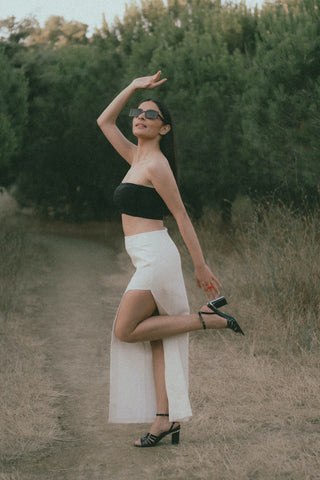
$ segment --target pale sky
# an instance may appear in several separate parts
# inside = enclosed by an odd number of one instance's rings
[[[31,15],[35,16],[42,27],[47,19],[52,15],[56,15],[63,16],[66,21],[76,20],[89,25],[89,33],[93,33],[95,27],[100,28],[102,25],[102,14],[104,13],[109,24],[112,24],[116,15],[122,19],[125,9],[125,5],[131,3],[131,0],[0,0],[0,19],[4,19],[10,16],[15,16],[18,21],[26,17]],[[261,4],[262,0],[247,0],[246,4],[250,7]],[[140,5],[140,0],[134,2]]]

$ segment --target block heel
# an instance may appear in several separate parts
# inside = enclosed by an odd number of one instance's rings
[[[172,445],[176,445],[179,444],[180,438],[180,430],[174,433],[172,433]]]
[[[141,444],[139,445],[134,445],[139,448],[144,447],[152,447],[156,445],[166,436],[172,433],[172,437],[171,441],[172,445],[176,445],[179,444],[180,438],[180,425],[174,428],[175,423],[174,421],[171,425],[170,429],[164,432],[157,436],[150,433],[150,432],[140,439]],[[156,414],[156,416],[169,416],[169,414]]]
[[[207,303],[207,306],[213,311],[211,312],[198,311],[198,315],[204,329],[208,328],[207,327],[202,315],[211,315],[215,314],[227,320],[227,324],[226,328],[228,328],[237,333],[244,335],[244,333],[241,328],[236,319],[230,315],[222,312],[217,308],[227,304],[225,297],[221,297],[211,301]]]

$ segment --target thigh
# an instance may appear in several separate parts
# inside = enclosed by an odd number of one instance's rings
[[[123,297],[119,307],[115,325],[115,335],[121,340],[126,340],[127,336],[131,334],[139,323],[153,315],[157,308],[157,307],[152,294],[150,290],[128,290]]]

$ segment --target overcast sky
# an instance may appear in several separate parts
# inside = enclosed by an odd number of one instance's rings
[[[54,15],[64,16],[65,21],[76,20],[89,25],[89,32],[92,33],[95,27],[101,28],[102,24],[102,14],[104,13],[109,24],[113,23],[114,18],[118,15],[121,19],[125,11],[125,5],[131,3],[131,0],[0,0],[0,19],[4,19],[10,16],[15,16],[18,21],[30,15],[35,16],[42,26],[49,16]],[[262,0],[247,0],[246,2],[249,7],[254,6],[257,2],[260,6]],[[137,4],[140,5],[140,1],[136,1]]]

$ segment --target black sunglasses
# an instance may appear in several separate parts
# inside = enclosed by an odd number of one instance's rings
[[[163,122],[165,121],[163,117],[160,115],[158,111],[151,109],[145,111],[139,108],[137,109],[130,109],[129,116],[132,117],[138,117],[143,113],[145,114],[145,118],[148,119],[156,119],[159,117]]]

